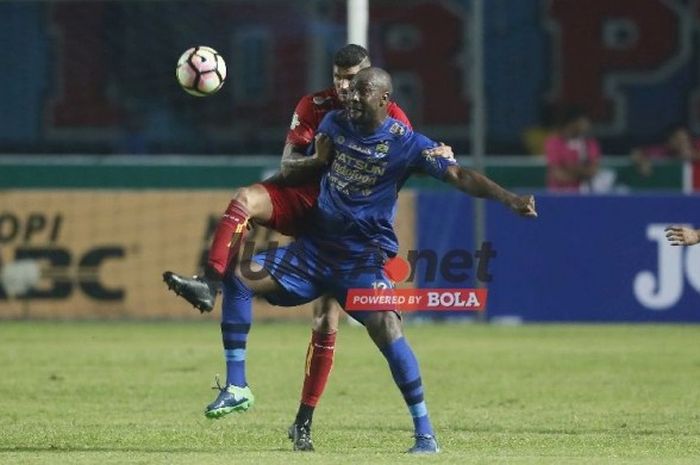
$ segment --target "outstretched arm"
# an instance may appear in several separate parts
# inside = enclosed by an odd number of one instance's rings
[[[474,170],[464,168],[458,165],[452,165],[446,169],[444,180],[463,192],[476,197],[496,200],[502,203],[519,215],[527,217],[536,217],[535,201],[533,195],[519,196],[503,188],[496,183],[485,176]]]

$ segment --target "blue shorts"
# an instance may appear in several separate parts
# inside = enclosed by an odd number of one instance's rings
[[[364,289],[383,288],[392,288],[393,284],[384,271],[385,254],[377,252],[342,256],[341,251],[322,252],[317,245],[307,239],[301,238],[284,247],[280,247],[261,252],[253,257],[253,261],[263,266],[282,287],[280,291],[263,296],[273,305],[284,306],[297,306],[311,301],[323,295],[329,294],[336,298],[342,307],[345,307],[348,290],[354,288]],[[349,312],[352,316],[361,320],[363,312]]]

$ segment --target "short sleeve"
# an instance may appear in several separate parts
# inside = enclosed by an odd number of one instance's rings
[[[438,146],[436,142],[421,134],[417,133],[412,134],[413,139],[410,150],[412,158],[412,166],[429,175],[440,180],[444,178],[448,168],[458,164],[455,160],[443,157],[426,155],[425,151]]]
[[[298,103],[295,109],[289,129],[287,134],[286,143],[296,146],[305,147],[309,145],[313,140],[316,128],[315,116],[312,101],[307,97],[303,97]]]

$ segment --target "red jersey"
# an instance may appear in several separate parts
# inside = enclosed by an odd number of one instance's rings
[[[286,143],[299,147],[305,147],[311,144],[318,126],[325,115],[332,110],[342,109],[342,105],[333,86],[324,90],[304,96],[297,104],[287,136]],[[411,127],[411,124],[403,110],[394,102],[390,102],[388,108],[388,115],[398,120]]]

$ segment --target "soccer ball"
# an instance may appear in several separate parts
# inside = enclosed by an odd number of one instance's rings
[[[216,93],[223,85],[227,72],[225,61],[214,49],[206,46],[198,46],[189,49],[182,54],[177,62],[176,73],[176,77],[179,83],[185,91],[194,96],[203,97]]]

